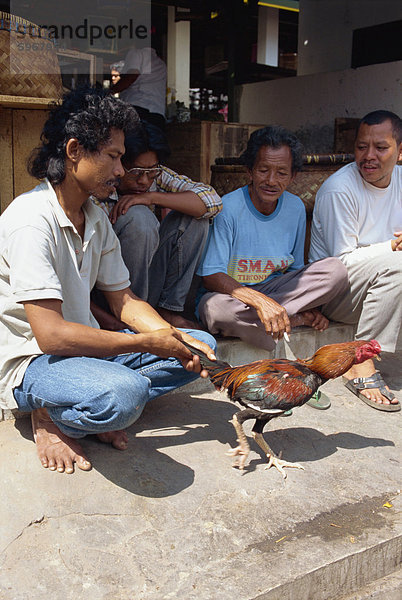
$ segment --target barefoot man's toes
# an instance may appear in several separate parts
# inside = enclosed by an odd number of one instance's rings
[[[74,472],[74,462],[81,469],[87,471],[91,469],[92,465],[84,454],[80,444],[76,441],[63,434],[50,418],[47,410],[44,408],[35,410],[31,414],[32,426],[34,438],[37,448],[37,452],[41,463],[43,467],[53,471],[64,472],[70,474]]]
[[[121,430],[119,431],[114,431],[102,433],[97,435],[99,440],[104,443],[109,443],[115,448],[122,451],[127,449],[128,443],[128,439],[126,431]]]

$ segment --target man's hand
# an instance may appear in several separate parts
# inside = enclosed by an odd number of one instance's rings
[[[264,294],[248,286],[242,285],[225,273],[220,272],[203,277],[203,283],[207,290],[220,293],[228,294],[249,306],[254,308],[268,335],[272,335],[274,339],[281,339],[285,333],[289,334],[291,331],[291,326],[286,309],[275,301]]]
[[[122,214],[125,214],[130,207],[136,205],[142,205],[149,206],[153,204],[152,197],[152,192],[143,192],[145,193],[138,194],[122,195],[119,199],[115,204],[109,216],[109,218],[112,224],[116,222],[118,217]]]
[[[208,345],[183,332],[177,330],[171,326],[171,328],[161,329],[146,334],[146,339],[145,344],[147,351],[163,358],[175,357],[181,361],[185,369],[189,371],[193,371],[200,374],[201,377],[207,378],[209,373],[201,368],[199,357],[196,355],[192,355],[190,350],[185,347],[181,342],[181,338],[207,355],[210,360],[216,360],[214,353]]]
[[[179,333],[181,338],[188,343],[200,350],[211,360],[216,360],[216,357],[212,349],[206,344],[194,338],[188,334],[181,331],[177,333]],[[207,370],[201,368],[199,356],[194,354],[190,360],[182,360],[183,365],[186,370],[193,371],[199,373],[201,377],[206,378],[209,376]]]
[[[402,232],[400,231],[396,232],[394,232],[395,240],[391,240],[391,246],[393,251],[402,251]]]
[[[255,308],[259,318],[263,325],[267,334],[272,335],[274,339],[281,339],[285,332],[289,334],[291,331],[291,327],[288,315],[286,309],[275,301],[259,291],[241,286],[232,292],[232,296],[240,300],[249,306]]]
[[[274,339],[281,339],[285,332],[289,334],[291,331],[291,327],[288,315],[285,308],[272,299],[261,293],[262,298],[255,307],[258,315],[267,333],[272,335]]]

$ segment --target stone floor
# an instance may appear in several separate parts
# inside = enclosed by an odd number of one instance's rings
[[[276,452],[283,450],[283,459],[302,463],[305,471],[289,469],[286,481],[276,469],[265,470],[264,456],[254,443],[244,474],[231,467],[231,458],[224,453],[235,445],[235,433],[229,422],[236,406],[205,381],[197,384],[149,403],[141,419],[129,429],[129,448],[122,453],[88,438],[82,442],[94,465],[91,473],[59,474],[43,469],[37,460],[28,418],[0,422],[0,469],[2,517],[0,524],[0,599],[5,600],[79,599],[94,600],[296,600],[357,599],[395,600],[401,597],[401,579],[398,573],[402,544],[401,451],[401,413],[390,414],[371,409],[346,390],[340,380],[326,383],[323,389],[332,402],[330,410],[319,411],[307,406],[293,411],[293,416],[274,419],[264,434]],[[402,401],[402,354],[385,355],[380,367],[391,387]]]

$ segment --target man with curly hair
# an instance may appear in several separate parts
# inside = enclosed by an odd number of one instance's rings
[[[92,195],[104,200],[110,196],[124,172],[121,162],[126,134],[135,132],[139,125],[138,115],[131,106],[98,90],[87,88],[71,92],[64,97],[62,104],[53,108],[42,133],[42,145],[37,149],[30,166],[30,173],[42,181],[36,188],[16,198],[0,217],[0,299],[2,307],[0,318],[0,406],[31,412],[34,436],[42,465],[52,470],[73,473],[75,462],[80,469],[88,470],[92,467],[77,440],[91,433],[120,450],[127,448],[127,436],[124,430],[138,418],[147,402],[195,379],[201,371],[199,359],[193,356],[180,341],[187,340],[214,358],[215,341],[209,334],[199,331],[179,330],[171,326],[148,304],[131,293],[128,273],[121,256],[119,242],[105,213],[88,198]],[[119,332],[102,330],[90,310],[90,292],[95,285],[102,290],[112,313],[128,327]]]

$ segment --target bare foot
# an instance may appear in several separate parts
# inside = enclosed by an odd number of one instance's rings
[[[114,431],[97,434],[97,438],[104,443],[109,443],[115,448],[119,450],[126,450],[128,444],[128,440],[126,431],[122,430],[118,431]]]
[[[314,308],[309,310],[303,311],[291,316],[290,321],[291,327],[304,326],[309,326],[319,331],[323,331],[328,328],[329,321],[318,309]]]
[[[344,376],[345,378],[350,380],[359,377],[369,377],[376,372],[375,366],[373,360],[370,359],[358,365],[353,365],[350,370],[345,373]],[[361,394],[365,396],[369,399],[374,401],[380,404],[398,404],[398,399],[394,398],[391,402],[385,397],[382,394],[378,388],[369,388],[371,389],[359,390]],[[389,390],[388,385],[385,389]]]
[[[199,330],[203,329],[200,323],[187,319],[183,316],[183,312],[172,311],[158,306],[157,311],[161,317],[174,327],[188,329],[194,329]]]
[[[84,454],[80,444],[75,440],[63,434],[50,418],[46,408],[35,409],[31,414],[32,428],[39,458],[43,467],[54,471],[56,470],[61,473],[65,472],[69,474],[74,472],[74,461],[80,469],[87,471],[91,469],[92,465]]]

